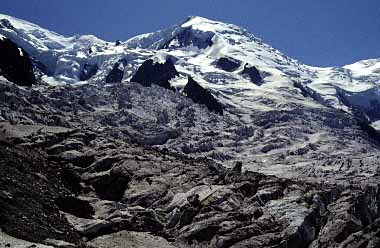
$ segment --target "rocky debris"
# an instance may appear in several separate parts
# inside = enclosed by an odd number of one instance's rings
[[[79,76],[79,80],[81,81],[85,81],[89,79],[95,75],[97,73],[98,69],[98,65],[96,64],[88,64],[86,63],[81,70],[81,72]],[[114,80],[118,78],[115,75],[115,79],[111,78],[107,78],[110,80],[112,79]]]
[[[54,246],[49,245],[45,245],[31,242],[16,238],[13,237],[8,235],[7,234],[0,231],[0,247],[9,248],[15,247],[20,248],[53,248]]]
[[[363,189],[332,185],[308,183],[274,177],[247,171],[241,172],[242,162],[237,162],[234,169],[227,169],[211,160],[203,158],[194,159],[171,151],[165,151],[124,143],[118,146],[108,146],[106,141],[93,142],[83,142],[83,149],[92,149],[98,151],[96,161],[86,169],[71,167],[64,161],[58,161],[36,171],[29,171],[32,167],[20,167],[21,164],[32,163],[43,164],[49,156],[42,151],[56,146],[35,145],[33,149],[41,150],[37,157],[34,150],[27,151],[23,156],[23,163],[5,162],[8,167],[4,172],[0,198],[1,207],[7,210],[0,218],[5,219],[3,228],[5,232],[19,238],[50,244],[47,240],[60,240],[73,243],[78,246],[82,237],[91,246],[104,246],[121,242],[122,237],[137,237],[128,241],[138,245],[150,245],[153,239],[169,247],[234,247],[270,247],[274,246],[287,247],[338,247],[344,244],[358,244],[351,247],[358,247],[363,244],[378,244],[376,224],[380,216],[376,210],[380,203],[379,191],[377,187]],[[13,153],[23,153],[10,145],[6,150],[2,142],[2,159],[12,159]],[[55,139],[58,144],[71,144],[73,137],[80,138],[79,133],[72,133],[63,140]],[[29,189],[29,173],[33,176],[33,183],[37,185],[42,184],[37,193]],[[18,196],[14,190],[27,191],[33,194],[33,200]],[[41,227],[43,231],[37,236],[31,236],[33,232],[29,231],[28,226]],[[71,182],[76,188],[63,179],[62,173],[76,174]],[[20,226],[23,221],[16,213],[27,212],[28,224]],[[33,211],[47,219],[35,219],[29,211]],[[17,202],[17,212],[12,212],[12,202]],[[17,180],[8,180],[9,175],[24,178]],[[60,228],[67,230],[62,233],[54,231]],[[77,232],[68,231],[72,226]],[[35,204],[31,210],[30,200]],[[44,208],[35,208],[42,203]],[[14,172],[23,168],[23,172]],[[63,214],[68,222],[59,214]]]
[[[33,67],[32,62],[27,52],[9,39],[0,36],[0,51],[1,55],[0,60],[0,74],[10,81],[21,86],[30,86],[36,83],[36,79],[33,71]]]
[[[380,245],[379,228],[378,224],[379,216],[375,209],[380,205],[378,187],[374,188],[370,187],[360,191],[354,191],[348,190],[343,192],[340,198],[332,204],[327,207],[327,208],[330,213],[326,223],[321,230],[319,236],[312,243],[311,247],[375,247]]]
[[[120,247],[130,247],[149,248],[153,247],[168,248],[176,248],[167,241],[161,237],[154,236],[148,233],[140,232],[120,231],[122,232],[115,233],[108,235],[102,236],[91,241],[87,243],[91,247],[97,248]]]
[[[68,139],[56,145],[54,145],[48,148],[47,151],[50,154],[56,154],[61,153],[66,151],[75,150],[79,150],[83,148],[84,147],[84,143],[78,140],[74,139]]]
[[[88,167],[85,169],[90,172],[98,172],[107,171],[111,169],[115,162],[121,161],[119,160],[122,159],[118,156],[106,156],[97,160]]]
[[[106,77],[105,82],[108,83],[120,83],[122,80],[124,76],[124,68],[127,63],[127,61],[123,60],[118,61],[120,62],[115,63],[112,69],[108,74]]]
[[[70,151],[65,151],[57,155],[51,156],[50,157],[51,160],[59,161],[63,161],[69,163],[70,163],[77,167],[87,168],[89,166],[94,162],[95,158],[94,154],[90,152],[88,153],[84,153],[79,151],[73,150],[68,150]]]
[[[47,161],[45,156],[41,153],[25,148],[15,148],[15,144],[1,142],[0,147],[0,209],[0,228],[6,233],[14,237],[29,241],[42,243],[47,239],[61,240],[78,244],[81,242],[80,237],[77,233],[73,232],[72,228],[66,220],[59,214],[59,209],[55,203],[55,199],[70,192],[65,188],[57,175],[59,167]]]
[[[263,79],[261,75],[260,74],[259,70],[254,66],[249,66],[251,65],[246,64],[242,72],[243,75],[249,76],[251,82],[259,86],[263,83]]]
[[[142,64],[130,81],[139,83],[145,86],[151,86],[151,84],[155,84],[164,88],[171,90],[176,90],[171,86],[169,81],[179,75],[171,59],[166,60],[166,62],[162,64],[160,63],[155,63],[151,58]]]
[[[198,30],[194,30],[190,27],[182,30],[158,49],[166,49],[175,48],[186,47],[191,46],[191,45],[200,49],[204,49],[213,45],[212,39],[214,35],[214,33],[210,32],[203,32]]]
[[[175,92],[153,85],[149,88],[135,83],[102,86],[90,85],[40,89],[36,92],[20,88],[11,83],[0,81],[1,117],[9,122],[0,123],[1,141],[12,144],[4,151],[14,151],[16,144],[25,157],[42,167],[33,173],[33,186],[29,178],[28,167],[17,166],[11,170],[22,168],[22,172],[4,171],[0,188],[0,199],[14,198],[12,189],[30,190],[17,201],[17,211],[27,216],[28,225],[23,225],[22,214],[16,217],[15,211],[5,211],[6,223],[10,223],[5,231],[15,237],[47,243],[46,239],[61,240],[77,245],[82,240],[90,240],[124,231],[149,233],[155,237],[161,237],[174,247],[249,247],[253,244],[257,247],[283,246],[288,247],[302,247],[332,244],[336,247],[352,242],[376,244],[378,216],[377,211],[378,194],[375,185],[372,191],[358,184],[363,181],[366,185],[375,182],[378,165],[377,155],[366,153],[358,157],[327,154],[318,149],[325,144],[321,136],[342,137],[339,141],[329,140],[329,144],[335,144],[337,151],[344,144],[353,149],[352,134],[365,150],[369,141],[368,133],[362,131],[356,119],[345,113],[329,109],[297,109],[257,112],[253,112],[249,124],[237,123],[228,113],[223,116],[212,114],[206,109]],[[301,175],[313,177],[311,181],[283,179],[247,171],[253,166],[265,171],[268,167],[282,175],[280,169],[292,168]],[[49,112],[64,118],[71,128],[49,125]],[[81,96],[95,111],[79,107],[77,112],[72,111],[72,106]],[[38,190],[36,202],[24,198],[34,186]],[[248,161],[240,155],[239,159],[232,157],[236,154],[257,155],[255,160]],[[30,237],[34,227],[42,228],[41,237]],[[118,108],[117,102],[121,97],[131,108]],[[334,180],[319,183],[315,175]],[[189,157],[183,155],[177,147],[186,147]],[[243,168],[237,163],[234,171],[231,161],[242,161]],[[361,177],[361,173],[373,173],[374,177]],[[35,215],[48,216],[39,223]],[[302,141],[303,146],[294,145],[293,140]],[[46,201],[47,208],[36,207]],[[8,164],[20,164],[20,160],[14,160]],[[295,169],[293,164],[304,158]],[[28,119],[32,125],[21,124]],[[206,159],[202,156],[212,157],[216,161]],[[340,175],[342,184],[336,184]],[[356,183],[348,183],[348,177]],[[339,226],[333,223],[339,218]]]
[[[213,111],[219,114],[223,114],[223,107],[214,97],[209,91],[205,89],[200,85],[194,79],[189,76],[188,78],[188,82],[185,87],[183,91],[184,94],[191,99],[196,103],[203,104],[211,111]]]
[[[217,60],[216,65],[217,67],[228,72],[231,72],[235,70],[241,66],[241,62],[227,57],[222,57]]]

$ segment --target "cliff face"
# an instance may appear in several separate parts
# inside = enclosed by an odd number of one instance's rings
[[[0,74],[9,80],[20,86],[30,86],[36,83],[36,79],[33,70],[33,65],[31,60],[27,52],[9,39],[6,38],[0,35]]]
[[[188,78],[188,82],[184,88],[183,93],[188,97],[194,101],[196,103],[202,104],[204,105],[210,110],[222,115],[223,113],[223,107],[215,98],[212,94],[197,83],[193,78],[189,77]]]
[[[174,90],[169,81],[179,75],[173,63],[170,59],[166,60],[165,63],[154,63],[152,59],[146,61],[140,66],[135,74],[131,79],[132,82],[136,82],[141,84],[145,86],[150,86],[154,84],[167,89]]]

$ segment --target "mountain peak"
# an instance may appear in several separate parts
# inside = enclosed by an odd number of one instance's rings
[[[182,28],[187,28],[191,27],[192,29],[201,31],[206,32],[221,33],[232,32],[236,33],[237,32],[241,34],[246,33],[246,31],[242,28],[235,25],[209,19],[204,17],[198,16],[191,16],[184,21],[181,25]]]

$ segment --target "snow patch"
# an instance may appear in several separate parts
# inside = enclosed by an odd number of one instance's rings
[[[23,57],[24,55],[24,54],[21,48],[18,48],[20,56]]]

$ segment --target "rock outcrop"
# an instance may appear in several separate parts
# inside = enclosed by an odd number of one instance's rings
[[[80,81],[85,81],[89,79],[95,75],[97,73],[98,69],[98,65],[97,64],[91,65],[93,64],[88,64],[86,63],[83,67],[82,69],[79,77]],[[116,80],[120,78],[120,75],[119,78],[115,76],[114,78],[108,78],[109,81]],[[122,78],[123,77],[121,77],[120,82]]]
[[[10,81],[18,85],[23,86],[30,86],[36,83],[36,79],[33,70],[33,65],[31,60],[27,52],[9,39],[4,37],[0,35],[0,75],[2,75]]]
[[[254,66],[249,66],[247,63],[244,67],[244,71],[243,69],[242,74],[248,76],[250,78],[251,82],[259,86],[263,83],[263,79],[260,74],[259,70]]]
[[[112,69],[108,74],[106,77],[106,83],[120,83],[122,80],[124,76],[124,66],[125,66],[127,62],[125,60],[121,60],[114,64],[114,65]]]
[[[219,114],[223,114],[223,107],[208,90],[205,89],[191,77],[188,77],[188,82],[185,87],[183,91],[184,94],[191,99],[196,103],[202,104],[206,106],[210,111],[213,111]]]
[[[217,60],[216,65],[217,67],[228,72],[231,72],[235,70],[240,67],[241,63],[239,61],[226,57],[222,57]]]
[[[171,85],[169,81],[179,75],[171,59],[166,60],[166,62],[162,64],[160,63],[156,63],[151,59],[144,62],[139,68],[136,73],[130,81],[139,83],[145,86],[151,86],[151,84],[155,84],[166,89],[175,90]]]

